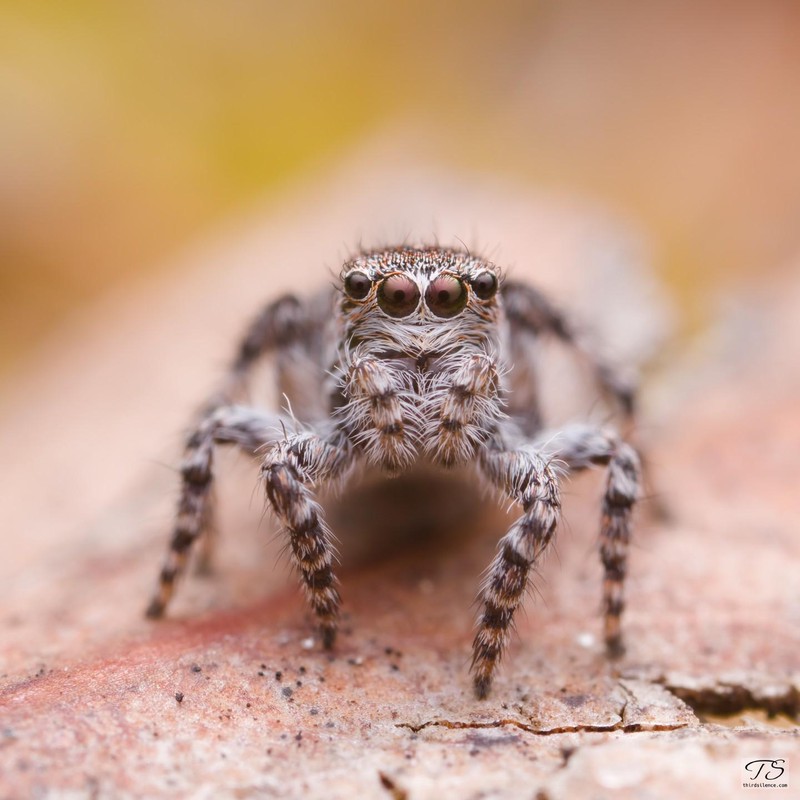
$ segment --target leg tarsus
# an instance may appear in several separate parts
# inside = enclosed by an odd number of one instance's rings
[[[204,578],[212,577],[215,573],[214,559],[212,555],[205,546],[199,553],[195,564],[194,573],[197,577]],[[204,543],[210,540],[205,535],[201,541]]]
[[[166,604],[157,597],[153,597],[145,612],[146,618],[154,620],[162,618],[164,615]]]
[[[325,650],[331,650],[334,646],[337,635],[337,627],[333,627],[321,626],[322,645]]]
[[[615,631],[610,631],[606,625],[605,637],[606,651],[607,657],[611,660],[618,660],[624,657],[626,650],[622,635],[620,630]]]
[[[480,676],[476,675],[474,678],[474,687],[476,698],[480,700],[483,700],[487,698],[491,687],[491,677],[485,676]]]

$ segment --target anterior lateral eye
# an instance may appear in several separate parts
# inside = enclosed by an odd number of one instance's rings
[[[344,288],[349,297],[358,300],[364,299],[368,295],[372,285],[372,282],[368,275],[360,271],[353,271],[346,276],[344,282]]]
[[[487,271],[479,274],[471,281],[472,288],[476,295],[482,300],[488,300],[496,293],[498,286],[497,276],[492,273]]]
[[[452,275],[443,274],[434,279],[427,288],[425,298],[427,305],[436,316],[447,318],[454,316],[461,312],[465,306],[468,298],[466,288],[460,279]]]
[[[405,275],[397,273],[388,276],[380,284],[378,290],[378,303],[381,309],[390,316],[398,318],[407,316],[417,308],[420,296],[418,287],[412,279]]]

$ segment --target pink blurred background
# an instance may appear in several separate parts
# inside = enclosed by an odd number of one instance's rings
[[[61,325],[100,298],[172,263],[170,257],[208,229],[228,224],[289,183],[356,151],[378,131],[412,126],[431,157],[455,169],[478,169],[562,193],[583,195],[628,217],[650,237],[656,267],[678,303],[685,332],[703,327],[711,299],[722,287],[781,269],[797,251],[800,201],[800,5],[789,0],[694,2],[474,2],[381,4],[308,0],[292,4],[195,0],[85,0],[63,4],[39,0],[10,0],[0,6],[0,143],[0,383]]]

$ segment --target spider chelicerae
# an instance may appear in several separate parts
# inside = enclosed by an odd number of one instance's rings
[[[304,301],[290,294],[268,304],[247,330],[221,389],[213,396],[187,441],[175,529],[147,616],[163,615],[193,544],[209,529],[213,451],[218,444],[234,445],[258,458],[267,501],[288,537],[290,555],[298,570],[327,648],[334,644],[340,610],[332,534],[315,497],[315,488],[346,480],[359,462],[396,475],[423,463],[444,467],[471,464],[478,475],[522,510],[500,542],[480,591],[481,609],[473,645],[472,675],[477,696],[485,697],[535,566],[551,542],[560,514],[559,485],[564,476],[600,464],[608,470],[600,527],[599,549],[604,571],[603,604],[606,649],[612,657],[623,652],[620,624],[632,512],[640,486],[640,464],[635,450],[611,429],[575,423],[553,432],[543,426],[532,355],[534,340],[547,333],[569,346],[589,365],[598,384],[629,420],[633,414],[633,391],[628,380],[599,356],[594,346],[536,288],[504,278],[495,265],[466,251],[437,247],[402,247],[365,252],[345,263],[336,287]],[[278,388],[287,400],[286,412],[276,412],[237,403],[253,366],[267,354],[274,354]]]

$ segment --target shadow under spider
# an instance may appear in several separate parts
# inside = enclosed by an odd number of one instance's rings
[[[331,527],[338,539],[342,558],[351,564],[380,563],[402,556],[451,550],[455,546],[464,547],[478,534],[496,531],[496,538],[488,537],[493,545],[504,530],[502,516],[490,494],[482,490],[469,475],[459,471],[445,472],[423,470],[406,473],[394,478],[377,475],[353,481],[338,498],[325,497],[324,504]]]

